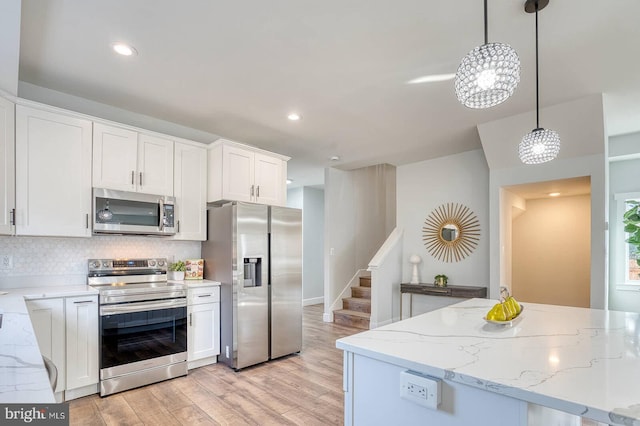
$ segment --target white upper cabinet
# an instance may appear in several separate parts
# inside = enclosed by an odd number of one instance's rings
[[[137,132],[112,126],[108,126],[100,123],[95,123],[93,130],[93,187],[127,191],[135,191],[135,175],[137,168]]]
[[[174,239],[185,240],[198,240],[203,241],[207,239],[206,226],[207,155],[205,146],[176,142],[174,160],[175,165],[174,174],[174,195],[176,199],[176,234]]]
[[[91,147],[92,123],[88,120],[68,115],[38,109],[21,105],[16,105],[16,234],[23,235],[86,237],[91,236],[90,219],[92,205],[91,200]]]
[[[207,201],[214,203],[225,201],[242,201],[281,206],[286,205],[286,177],[288,157],[254,148],[226,140],[221,139],[210,146],[208,156],[208,184]]]
[[[137,190],[144,193],[173,196],[174,176],[174,143],[170,140],[158,137],[140,133],[138,137],[138,171]]]
[[[160,195],[173,195],[173,141],[159,137],[101,123],[95,123],[93,135],[93,186],[95,187]]]
[[[15,107],[14,103],[0,97],[0,198],[0,235],[10,235],[14,233],[15,185],[15,134],[14,130],[15,126]]]

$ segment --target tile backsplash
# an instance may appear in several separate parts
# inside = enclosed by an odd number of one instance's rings
[[[199,258],[201,251],[201,243],[190,241],[174,241],[161,238],[129,236],[94,236],[90,238],[66,238],[9,236],[0,238],[0,258],[5,255],[12,256],[12,269],[0,269],[0,281],[5,282],[12,277],[38,276],[75,275],[87,275],[87,260],[91,258],[124,258],[165,257],[170,261],[189,258]]]

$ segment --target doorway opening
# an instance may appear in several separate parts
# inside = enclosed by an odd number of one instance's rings
[[[507,255],[504,282],[510,282],[511,292],[517,300],[524,302],[583,307],[590,307],[591,245],[591,187],[590,176],[502,187],[502,199],[504,210],[510,210],[509,227],[511,232],[507,233],[504,247],[510,249],[510,263]]]

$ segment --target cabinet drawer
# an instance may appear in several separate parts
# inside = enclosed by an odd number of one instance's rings
[[[220,302],[220,288],[221,287],[217,286],[210,287],[194,288],[188,290],[188,305],[194,305],[207,303]]]

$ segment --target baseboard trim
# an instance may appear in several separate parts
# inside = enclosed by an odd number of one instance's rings
[[[327,312],[323,313],[323,321],[326,322],[333,322],[334,320],[333,316],[333,312],[325,313]]]
[[[188,361],[187,366],[188,370],[201,367],[203,366],[212,364],[217,363],[217,356],[211,356],[213,357],[209,357],[197,360],[192,361]]]
[[[304,299],[303,302],[303,306],[307,306],[311,305],[322,304],[324,301],[324,297],[313,297],[315,298]]]
[[[99,393],[99,383],[94,384],[78,388],[65,391],[64,400],[67,401],[75,399],[97,393]]]

